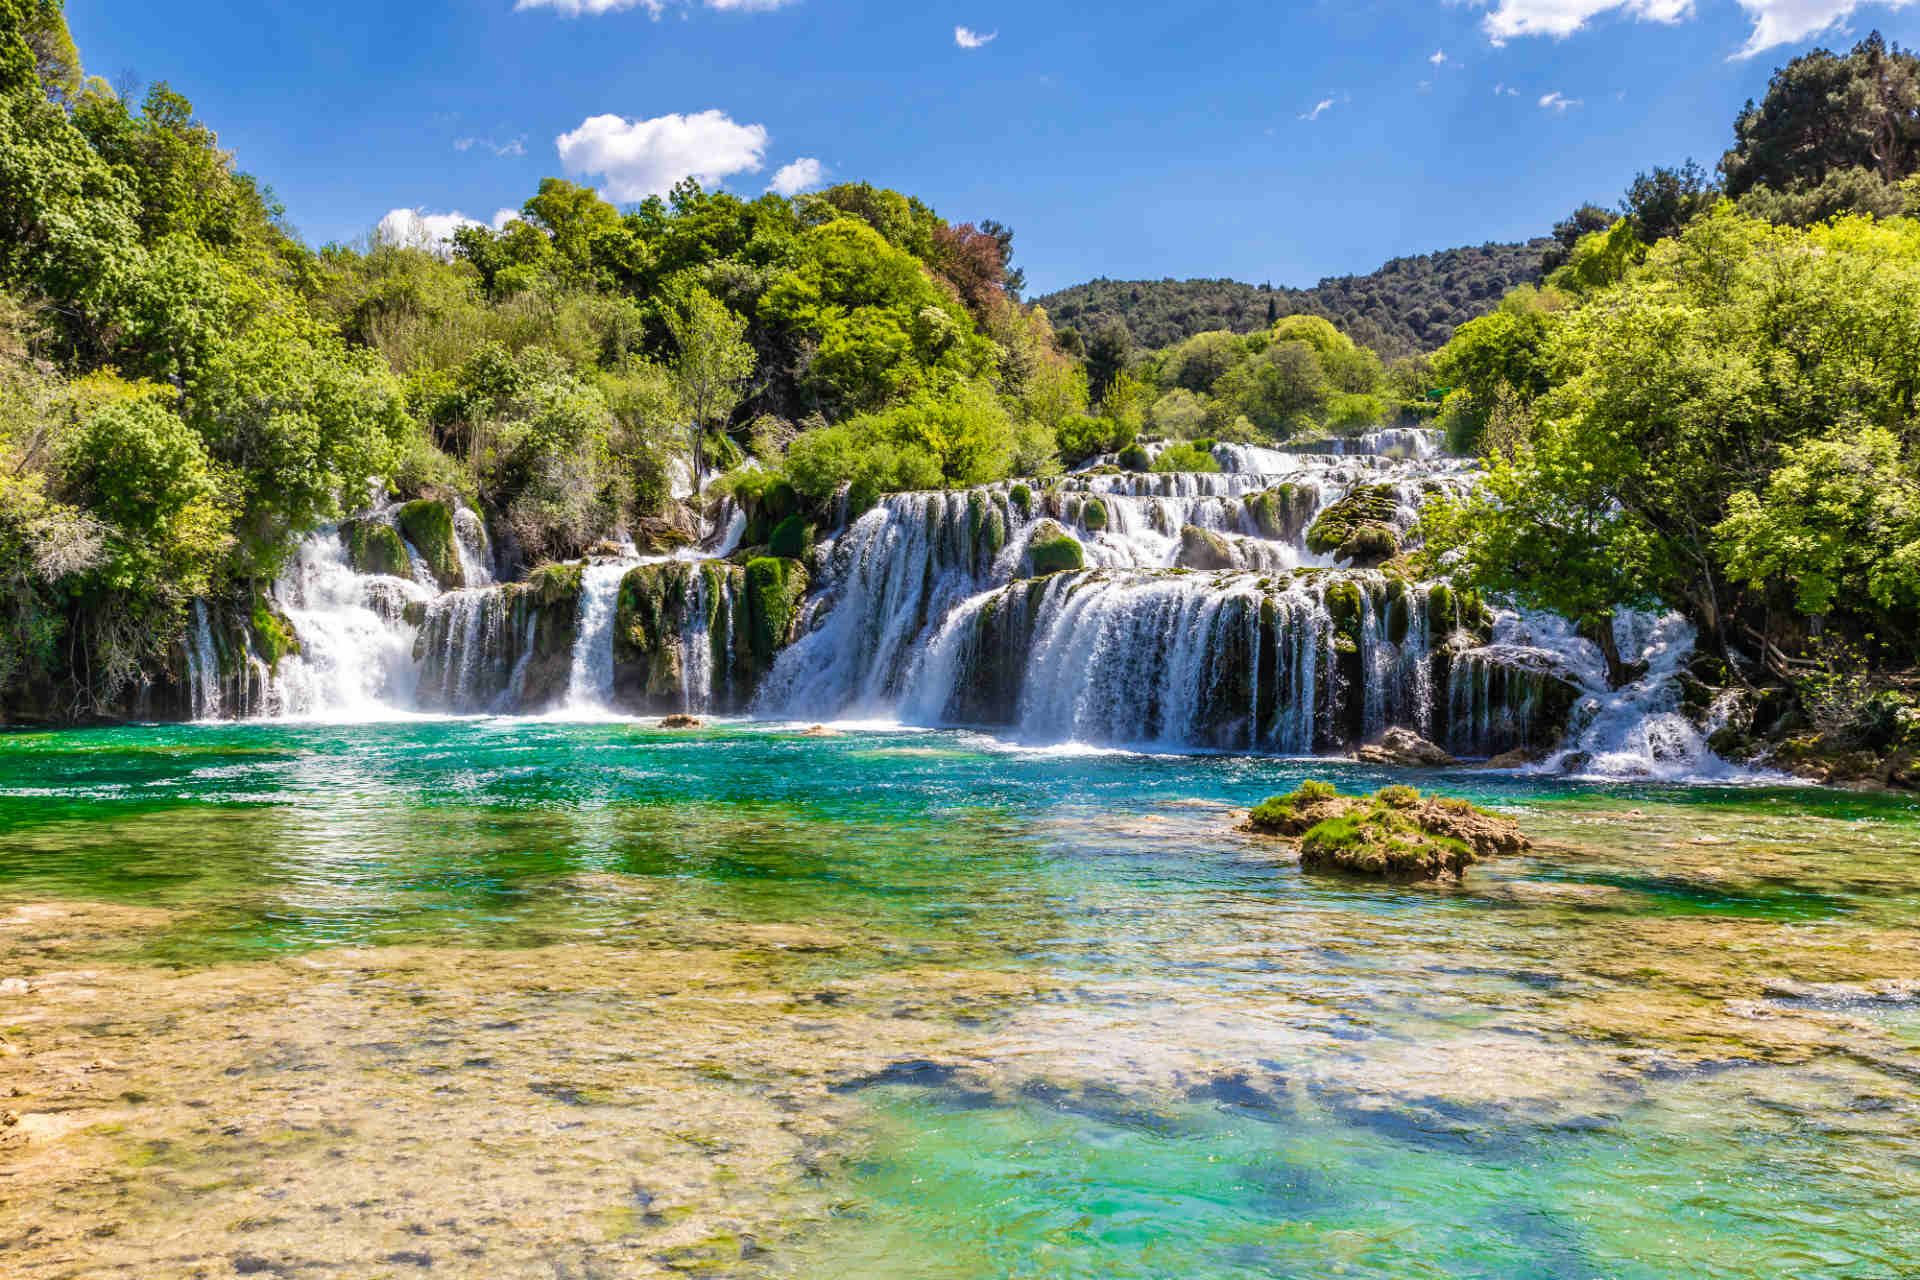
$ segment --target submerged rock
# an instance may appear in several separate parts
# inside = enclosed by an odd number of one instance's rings
[[[1385,766],[1414,768],[1427,767],[1446,767],[1458,764],[1458,760],[1442,748],[1409,729],[1389,728],[1375,740],[1358,748],[1355,757],[1362,763]]]
[[[703,727],[704,721],[699,717],[687,714],[674,714],[664,717],[660,722],[659,727],[663,729],[683,729]]]
[[[1189,524],[1182,527],[1176,566],[1205,571],[1229,570],[1235,567],[1232,545],[1220,534]]]
[[[1270,798],[1253,809],[1244,830],[1300,840],[1301,869],[1311,872],[1332,872],[1403,883],[1463,876],[1467,867],[1484,858],[1521,852],[1531,846],[1514,821],[1476,808],[1465,800],[1423,795],[1409,786],[1390,786],[1368,797],[1343,797],[1329,784],[1308,780],[1292,793]]]

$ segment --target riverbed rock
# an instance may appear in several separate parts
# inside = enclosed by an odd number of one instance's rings
[[[1391,786],[1365,797],[1344,797],[1328,784],[1310,780],[1288,795],[1272,797],[1251,811],[1244,830],[1298,840],[1303,871],[1330,872],[1402,883],[1462,877],[1467,867],[1484,858],[1521,852],[1531,846],[1514,821],[1479,809],[1464,800],[1423,795],[1409,786]]]
[[[1415,768],[1449,767],[1458,764],[1457,759],[1440,747],[1407,728],[1390,728],[1373,741],[1358,748],[1355,757],[1362,763],[1382,766]]]
[[[1182,527],[1180,546],[1175,562],[1178,567],[1207,571],[1229,570],[1235,567],[1233,549],[1227,539],[1221,535],[1194,525],[1189,524]]]
[[[660,722],[660,729],[686,729],[703,727],[704,721],[696,716],[685,714],[675,714],[664,717]]]

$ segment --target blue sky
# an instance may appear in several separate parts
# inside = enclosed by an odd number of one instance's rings
[[[811,180],[864,179],[920,195],[953,222],[991,217],[1013,225],[1033,293],[1095,277],[1225,276],[1292,285],[1375,267],[1390,256],[1541,233],[1583,199],[1612,203],[1637,170],[1694,156],[1710,166],[1730,140],[1732,117],[1779,63],[1816,44],[1842,45],[1876,27],[1903,44],[1920,43],[1920,0],[1336,0],[1291,4],[1227,0],[891,4],[862,0],[519,0],[461,0],[165,6],[146,0],[69,0],[68,18],[90,73],[172,82],[251,170],[273,185],[310,243],[355,239],[397,207],[487,220],[527,198],[543,175],[562,172],[617,196],[643,192],[692,170],[745,195]]]

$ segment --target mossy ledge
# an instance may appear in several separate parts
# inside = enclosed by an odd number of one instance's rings
[[[452,509],[446,502],[423,499],[407,503],[398,509],[396,516],[401,531],[424,560],[443,590],[465,587]]]
[[[1331,784],[1309,779],[1291,793],[1271,797],[1253,808],[1242,830],[1299,841],[1302,870],[1312,873],[1332,873],[1404,883],[1463,877],[1467,867],[1489,857],[1522,852],[1532,846],[1514,821],[1482,810],[1463,800],[1422,794],[1410,786],[1388,786],[1370,796],[1342,796]]]

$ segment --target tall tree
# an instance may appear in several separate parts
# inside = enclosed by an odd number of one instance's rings
[[[1774,73],[1765,98],[1758,104],[1749,101],[1735,124],[1736,143],[1719,161],[1728,194],[1736,197],[1760,186],[1783,192],[1819,185],[1838,172],[1863,169],[1887,183],[1897,182],[1920,167],[1920,56],[1886,42],[1877,31],[1844,56],[1820,48],[1791,61]]]
[[[680,312],[670,314],[670,323],[679,351],[671,370],[688,414],[695,498],[703,491],[706,473],[704,437],[710,426],[723,426],[740,402],[757,363],[753,348],[745,339],[746,323],[704,289],[694,288]]]

